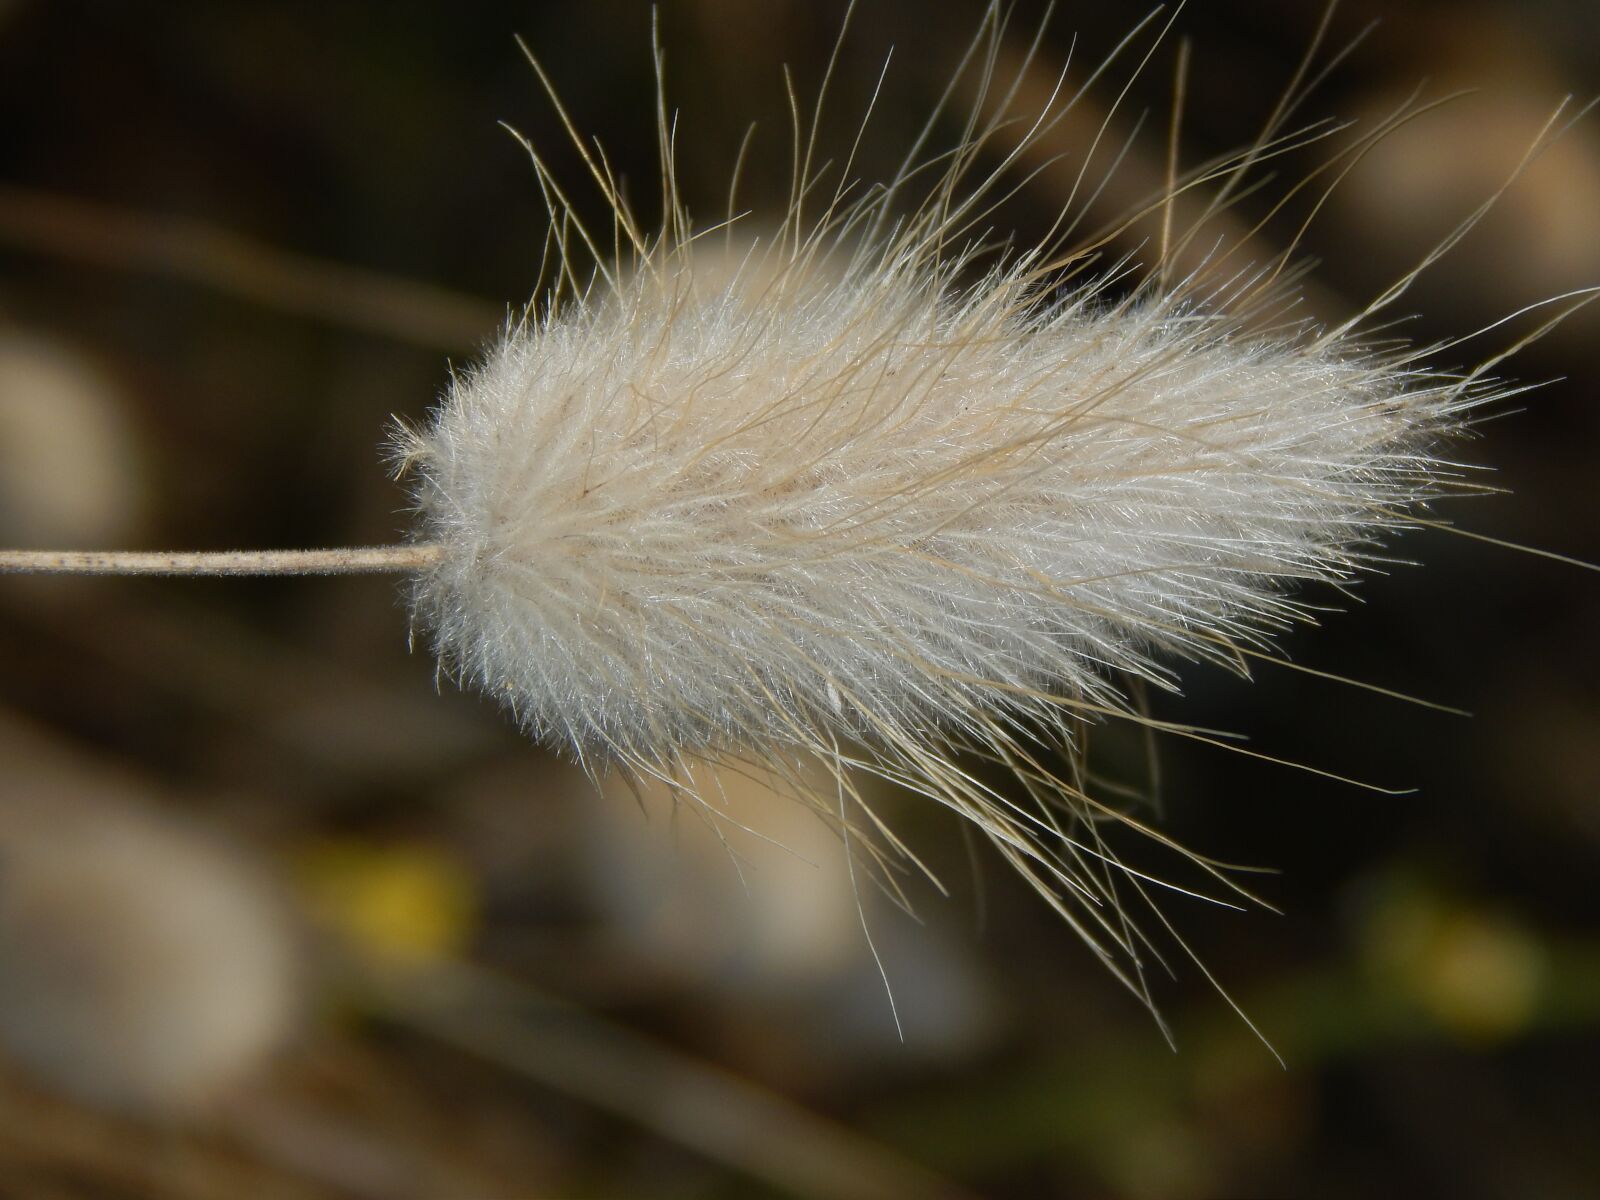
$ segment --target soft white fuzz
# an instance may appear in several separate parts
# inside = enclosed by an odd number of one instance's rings
[[[1347,578],[1355,545],[1433,487],[1426,440],[1456,398],[1456,387],[1341,351],[1235,336],[1228,317],[1155,301],[1098,310],[1092,295],[1032,306],[1010,274],[959,295],[927,264],[870,262],[817,286],[798,273],[748,290],[741,281],[703,294],[688,252],[610,295],[510,332],[484,365],[458,381],[419,448],[426,535],[451,549],[416,593],[446,663],[506,702],[535,734],[636,760],[674,751],[793,742],[831,752],[836,738],[921,743],[955,731],[986,740],[997,721],[1049,717],[1061,696],[1114,704],[1110,669],[1164,679],[1151,651],[1227,656],[1232,640],[1292,619],[1285,581]]]
[[[660,238],[642,239],[622,209],[618,228],[637,250],[631,267],[603,264],[592,286],[513,325],[484,363],[457,379],[425,432],[403,435],[400,455],[417,473],[421,536],[446,552],[415,584],[414,607],[448,671],[504,701],[531,733],[596,765],[619,762],[694,790],[693,757],[727,755],[779,763],[815,754],[840,770],[839,823],[904,851],[855,800],[846,767],[863,766],[970,816],[1108,958],[1137,955],[1138,936],[1103,902],[1144,877],[1116,872],[1093,817],[1107,813],[1061,756],[1082,721],[1130,710],[1128,679],[1172,683],[1164,658],[1234,661],[1304,614],[1288,593],[1308,581],[1349,581],[1375,535],[1440,488],[1431,446],[1473,389],[1402,358],[1292,324],[1260,334],[1266,274],[1190,284],[1068,288],[1042,253],[1003,259],[961,247],[987,183],[962,191],[970,147],[927,204],[895,223],[896,186],[806,222],[794,210],[780,232],[729,265],[720,235],[696,242],[680,215]],[[1004,763],[1024,787],[990,787],[962,755]]]

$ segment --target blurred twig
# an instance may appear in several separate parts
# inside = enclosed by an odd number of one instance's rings
[[[325,1200],[330,1194],[315,1183],[264,1168],[254,1155],[239,1152],[220,1141],[137,1124],[72,1104],[24,1084],[8,1075],[0,1075],[0,1196],[55,1197],[115,1196],[130,1200],[208,1200],[220,1196],[250,1196],[265,1200]]]
[[[274,248],[202,222],[184,218],[145,215],[110,206],[11,185],[0,185],[0,242],[15,248],[121,270],[145,271],[185,280],[253,303],[426,346],[449,350],[475,348],[494,332],[504,317],[496,305],[439,287]]]
[[[836,1200],[884,1200],[889,1197],[958,1198],[970,1193],[889,1149],[731,1073],[509,979],[459,962],[393,969],[369,961],[356,966],[358,986],[368,1003],[392,1020],[641,1125],[663,1137],[792,1194]]]

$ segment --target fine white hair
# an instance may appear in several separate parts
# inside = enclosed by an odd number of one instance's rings
[[[1091,792],[1073,757],[1084,722],[1134,711],[1129,681],[1171,686],[1170,660],[1206,658],[1241,667],[1306,612],[1293,593],[1310,582],[1349,583],[1384,532],[1454,485],[1437,445],[1494,386],[1422,366],[1422,353],[1366,343],[1359,322],[1327,331],[1291,318],[1278,264],[1227,267],[1228,254],[1179,279],[1164,262],[1134,280],[1126,263],[1099,282],[1077,283],[1085,260],[1054,245],[1009,256],[983,248],[981,223],[1000,174],[967,183],[977,151],[1001,126],[975,122],[922,203],[900,212],[915,167],[861,198],[802,207],[818,180],[803,167],[783,226],[733,259],[693,233],[671,184],[670,138],[664,136],[668,228],[646,237],[618,195],[604,160],[583,151],[615,211],[622,256],[602,256],[541,163],[538,169],[562,231],[564,288],[511,327],[480,365],[458,376],[424,430],[399,433],[397,454],[414,473],[420,537],[444,552],[415,582],[414,611],[448,671],[502,701],[532,734],[595,767],[616,763],[695,792],[697,759],[741,759],[776,768],[819,757],[838,772],[838,807],[816,802],[882,866],[911,851],[864,805],[854,768],[895,781],[968,817],[1130,983],[1145,937],[1118,912],[1118,888],[1155,882],[1119,860],[1101,832],[1106,817],[1145,827]],[[975,762],[1004,765],[1022,787],[995,786]],[[1051,121],[1039,115],[1027,138],[1047,137]],[[594,256],[592,282],[573,261]]]

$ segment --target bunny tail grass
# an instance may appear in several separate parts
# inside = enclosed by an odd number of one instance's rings
[[[435,564],[445,552],[442,546],[420,543],[389,546],[280,550],[238,550],[209,552],[0,550],[0,574],[219,576],[260,576],[356,574],[415,572]]]
[[[611,212],[611,237],[592,232],[532,146],[527,147],[553,218],[557,281],[475,369],[458,374],[426,426],[396,428],[393,456],[412,475],[420,539],[441,549],[415,579],[411,608],[449,674],[501,701],[531,734],[597,770],[612,764],[669,784],[719,822],[715,761],[799,780],[817,758],[837,775],[837,796],[805,796],[892,897],[919,859],[870,806],[864,775],[888,780],[968,819],[1137,995],[1172,930],[1157,894],[1249,899],[1234,870],[1178,847],[1095,782],[1082,757],[1091,725],[1116,716],[1219,746],[1216,736],[1144,716],[1145,688],[1177,690],[1173,661],[1207,659],[1240,671],[1320,610],[1292,593],[1311,584],[1348,587],[1430,500],[1473,490],[1440,450],[1471,408],[1508,393],[1481,371],[1452,373],[1426,364],[1431,351],[1378,340],[1379,320],[1415,272],[1346,324],[1325,330],[1296,315],[1287,252],[1252,266],[1213,223],[1263,162],[1313,137],[1282,131],[1292,94],[1254,148],[1172,182],[1131,222],[1211,190],[1196,220],[1174,228],[1169,207],[1154,262],[1112,261],[1087,274],[1111,238],[1069,241],[1081,216],[1068,211],[1033,250],[996,249],[985,224],[1011,167],[1036,149],[1077,100],[1060,82],[1043,112],[1009,112],[1020,84],[997,73],[1005,23],[994,5],[960,72],[978,75],[961,144],[940,156],[915,143],[900,174],[873,188],[812,165],[815,139],[796,112],[790,208],[767,235],[696,232],[673,181],[675,120],[658,100],[665,220],[659,233],[640,226],[602,153],[577,133],[537,60],[531,59]],[[1193,885],[1155,875],[1117,850],[1117,829],[1131,830],[1175,855]],[[1417,104],[1332,159],[1345,168]]]
[[[1145,973],[1179,937],[1159,897],[1253,901],[1234,868],[1186,850],[1140,818],[1129,788],[1103,782],[1085,759],[1091,727],[1110,718],[1279,762],[1202,730],[1149,717],[1147,693],[1178,688],[1177,664],[1204,659],[1246,674],[1284,632],[1323,613],[1309,587],[1347,589],[1383,559],[1382,538],[1424,519],[1430,501],[1476,491],[1444,450],[1476,407],[1514,392],[1487,375],[1503,355],[1457,372],[1436,364],[1442,349],[1397,344],[1389,311],[1423,269],[1456,243],[1494,197],[1354,318],[1322,328],[1298,311],[1292,249],[1262,254],[1234,210],[1278,156],[1339,131],[1288,129],[1315,47],[1255,146],[1182,175],[1169,148],[1166,186],[1121,222],[1087,235],[1079,228],[1114,161],[1106,116],[1054,225],[1032,249],[997,241],[989,222],[1090,86],[1146,39],[1145,63],[1162,36],[1149,16],[1080,83],[1060,75],[1039,108],[1019,103],[1038,46],[1017,55],[996,2],[898,173],[871,187],[817,155],[820,97],[808,125],[795,98],[790,199],[777,224],[762,230],[732,211],[716,226],[696,226],[674,181],[678,123],[657,91],[664,219],[658,230],[638,220],[605,153],[577,131],[538,60],[528,55],[610,214],[594,227],[526,142],[550,215],[551,287],[473,368],[458,373],[425,425],[395,424],[391,458],[412,489],[416,540],[393,548],[213,554],[0,553],[0,570],[182,574],[411,573],[410,609],[448,675],[499,700],[529,734],[598,773],[612,765],[665,784],[721,828],[719,767],[769,774],[835,828],[861,874],[902,904],[907,873],[934,874],[873,806],[875,776],[968,820],[1146,1005]],[[1383,135],[1429,108],[1413,100],[1283,195],[1273,213],[1320,180],[1331,188]],[[1160,236],[1114,259],[1107,247],[1152,217]],[[824,795],[807,785],[819,760],[832,775]]]

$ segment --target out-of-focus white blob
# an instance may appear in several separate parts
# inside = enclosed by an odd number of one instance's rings
[[[648,782],[635,793],[614,775],[596,804],[589,846],[596,897],[628,949],[688,973],[742,989],[780,991],[845,969],[857,956],[863,933],[840,839],[815,812],[762,779],[722,771],[708,790],[707,805],[675,801],[667,785]]]
[[[808,1018],[829,1046],[854,1053],[878,1043],[899,1047],[897,1016],[910,1050],[942,1055],[957,1054],[981,1041],[994,1016],[976,967],[931,930],[895,909],[868,876],[858,832],[854,881],[839,834],[823,815],[836,800],[837,783],[820,765],[787,785],[755,773],[704,766],[693,769],[701,800],[676,799],[665,783],[645,782],[635,791],[614,774],[595,803],[581,806],[591,817],[584,832],[587,889],[623,956],[662,977],[796,1013],[795,1035]],[[883,960],[895,995],[892,1010],[872,947]],[[863,908],[873,944],[869,945],[863,926]]]
[[[42,737],[0,714],[0,1049],[43,1083],[86,1103],[155,1118],[194,1118],[249,1078],[290,1033],[300,1004],[296,936],[273,888],[247,861],[211,836],[158,811],[141,783],[88,767]]]
[[[27,331],[0,326],[0,537],[6,544],[74,547],[112,545],[136,532],[144,507],[135,434],[126,419],[124,400],[111,382],[73,349]]]

